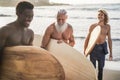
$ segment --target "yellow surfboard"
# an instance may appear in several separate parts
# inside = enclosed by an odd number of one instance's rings
[[[90,35],[90,39],[89,39],[87,47],[85,51],[85,56],[88,56],[94,47],[96,43],[96,41],[97,41],[99,36],[101,32],[101,27],[100,26],[96,26],[93,30]]]
[[[63,43],[58,44],[57,41],[58,40],[51,39],[47,48],[48,51],[51,52],[52,55],[56,57],[56,58],[62,65],[65,72],[65,80],[97,80],[96,77],[96,73],[94,68],[91,62],[83,55],[78,51],[72,47],[63,42]]]
[[[1,73],[0,76],[0,80],[65,80],[65,75],[64,70],[62,66],[58,60],[52,55],[47,51],[39,47],[31,46],[16,46],[12,47],[9,47],[5,48],[4,53],[2,57],[3,57],[2,64],[2,68],[0,64],[1,69],[0,72]]]

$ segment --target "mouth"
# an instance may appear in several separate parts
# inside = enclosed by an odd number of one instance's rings
[[[28,26],[30,25],[30,21],[25,21],[25,25]]]
[[[61,26],[64,24],[62,23],[57,24],[60,26]]]

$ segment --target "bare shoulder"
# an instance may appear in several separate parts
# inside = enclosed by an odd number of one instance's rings
[[[12,22],[7,24],[4,26],[0,28],[4,29],[9,29],[13,27],[14,27],[15,22]]]
[[[111,28],[109,24],[106,24],[106,28],[109,33],[111,29]]]
[[[99,24],[95,23],[90,26],[93,28],[94,28]]]
[[[110,28],[110,24],[106,24],[107,28]]]
[[[49,25],[46,30],[48,32],[52,32],[54,29],[54,25],[55,27],[54,23],[53,23]]]
[[[72,25],[68,23],[68,27],[71,28],[72,28]]]
[[[73,29],[72,25],[68,23],[68,27],[70,30],[74,30]]]
[[[0,34],[1,32],[4,33],[8,33],[11,29],[11,24],[7,24],[7,25],[1,27],[0,30]]]
[[[95,24],[91,24],[89,29],[90,33],[97,25],[97,23],[93,23]]]
[[[33,30],[31,29],[27,29],[27,32],[30,34],[34,34]]]
[[[3,37],[7,37],[12,31],[10,30],[12,30],[10,25],[4,25],[6,26],[2,26],[0,29],[0,38],[2,36]]]

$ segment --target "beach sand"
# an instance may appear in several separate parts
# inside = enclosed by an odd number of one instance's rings
[[[120,80],[120,62],[108,61],[106,61],[105,64],[103,76],[103,80]],[[35,36],[33,44],[35,46],[40,46],[42,37],[40,35],[36,34],[35,34],[34,38]]]
[[[120,61],[105,61],[105,65],[104,69],[103,80],[120,80]]]
[[[103,80],[120,80],[120,70],[116,70],[104,69]]]

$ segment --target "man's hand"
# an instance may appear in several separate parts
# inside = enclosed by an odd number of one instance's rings
[[[113,58],[110,54],[109,56],[109,61],[112,61],[113,59]]]
[[[58,40],[57,43],[59,44],[63,42],[63,40]]]

